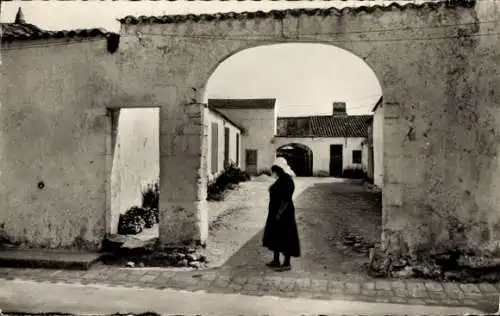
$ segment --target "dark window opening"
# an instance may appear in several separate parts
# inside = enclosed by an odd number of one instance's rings
[[[353,150],[352,153],[352,162],[355,164],[361,164],[362,162],[362,151],[360,150]]]
[[[240,148],[240,134],[236,134],[236,165],[239,166],[239,162]]]
[[[225,127],[224,130],[224,166],[227,166],[229,163],[230,145],[230,129],[227,127]]]
[[[211,128],[211,173],[215,175],[218,171],[218,124],[216,123],[212,123]]]

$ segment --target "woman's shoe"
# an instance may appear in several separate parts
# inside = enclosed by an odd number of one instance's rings
[[[279,267],[275,270],[279,272],[290,271],[291,269],[291,265],[283,265]]]
[[[266,266],[272,268],[278,268],[280,267],[280,263],[275,261],[272,261],[268,263],[267,262]]]

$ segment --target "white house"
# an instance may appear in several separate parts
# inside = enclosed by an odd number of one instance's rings
[[[275,149],[272,144],[274,135],[276,130],[276,124],[275,99],[208,99],[208,108],[215,110],[234,122],[244,130],[241,137],[241,152],[240,167],[251,174],[255,174],[269,169],[275,157]]]
[[[277,134],[275,138],[275,147],[278,154],[286,157],[292,167],[299,176],[325,175],[340,177],[349,169],[354,170],[361,170],[368,173],[370,155],[366,149],[363,155],[363,146],[368,142],[368,128],[371,123],[372,115],[360,115],[354,116],[346,114],[346,104],[342,102],[334,102],[332,115],[297,117],[278,117]]]
[[[208,180],[211,181],[223,171],[226,164],[231,162],[236,164],[239,168],[241,165],[241,140],[243,128],[218,110],[209,106],[205,107],[205,124],[208,128],[207,151],[206,161],[208,173]]]
[[[383,187],[383,141],[384,137],[383,132],[384,117],[383,98],[381,97],[371,112],[374,112],[373,125],[373,138],[374,160],[374,184],[381,188]]]

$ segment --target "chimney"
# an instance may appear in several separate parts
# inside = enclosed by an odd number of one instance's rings
[[[19,8],[15,18],[15,22],[13,23],[18,24],[26,24],[26,22],[24,18],[24,15],[20,6]]]
[[[332,114],[333,116],[338,115],[345,115],[347,114],[346,109],[346,103],[344,102],[333,102],[333,109]]]

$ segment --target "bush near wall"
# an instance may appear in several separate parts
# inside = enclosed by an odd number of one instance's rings
[[[272,171],[270,170],[263,170],[257,173],[257,177],[264,175],[269,176],[273,175],[272,174]]]
[[[134,206],[132,207],[123,214],[120,215],[118,226],[118,234],[124,235],[137,234],[141,232],[146,228],[152,228],[155,224],[159,223],[159,211],[158,207],[159,203],[159,187],[158,182],[151,185],[148,185],[142,193],[142,207]]]
[[[353,179],[365,179],[367,178],[367,174],[361,169],[357,168],[346,168],[343,172],[343,176],[344,178]]]
[[[239,168],[232,162],[228,163],[223,171],[213,182],[209,183],[207,190],[207,200],[212,201],[220,201],[224,199],[224,194],[226,190],[230,189],[234,189],[235,186],[241,182],[244,182],[250,180],[250,176],[244,171]]]

